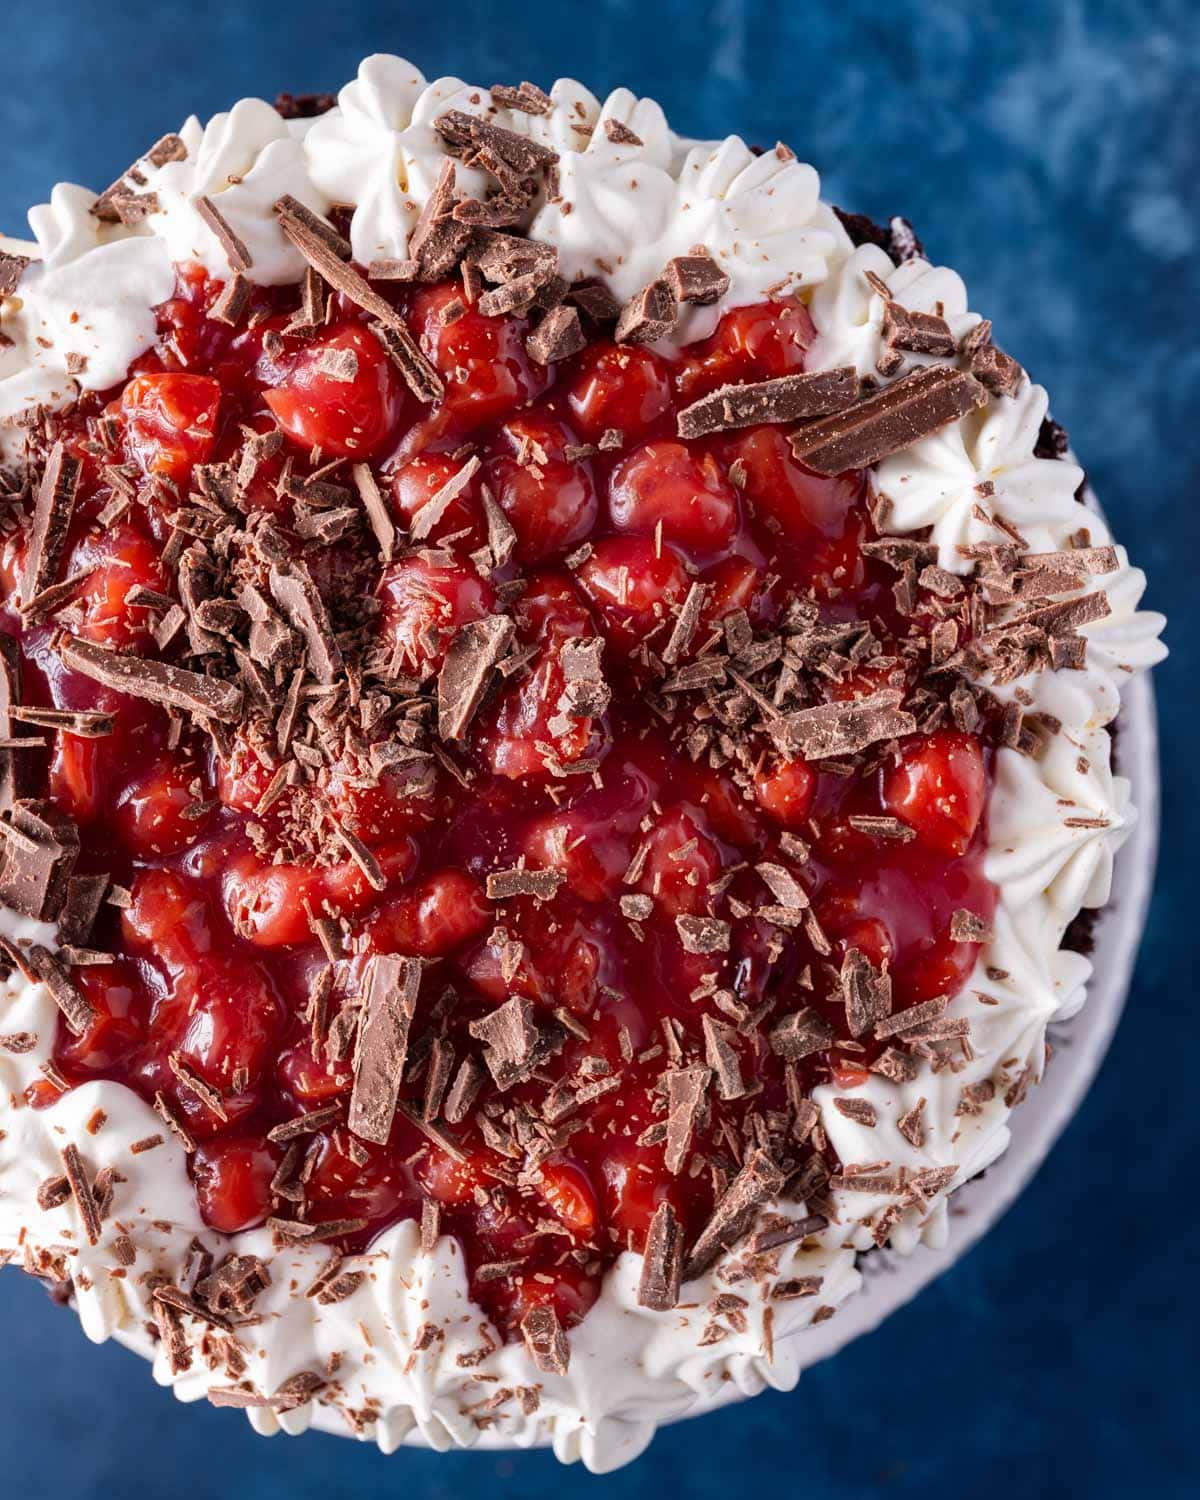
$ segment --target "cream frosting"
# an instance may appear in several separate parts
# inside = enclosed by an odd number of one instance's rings
[[[721,1393],[791,1388],[803,1362],[803,1329],[857,1291],[856,1254],[875,1243],[877,1215],[886,1212],[894,1249],[945,1241],[949,1193],[1006,1149],[1011,1109],[1044,1068],[1046,1027],[1082,1005],[1091,964],[1059,943],[1076,912],[1107,901],[1114,855],[1134,823],[1127,782],[1111,772],[1108,724],[1118,711],[1120,684],[1161,658],[1162,616],[1138,610],[1146,579],[1118,547],[1118,572],[1087,581],[1107,594],[1110,614],[1082,629],[1089,643],[1085,670],[1032,676],[998,690],[1062,723],[1039,759],[1001,750],[991,803],[987,873],[1000,889],[993,936],[947,1015],[971,1020],[971,1061],[899,1085],[875,1074],[852,1095],[875,1106],[873,1129],[837,1110],[832,1086],[815,1091],[822,1124],[844,1164],[887,1160],[928,1192],[834,1192],[836,1222],[782,1251],[765,1280],[745,1278],[736,1252],[683,1290],[683,1305],[667,1314],[637,1306],[640,1257],[625,1253],[609,1272],[598,1304],[569,1336],[571,1361],[564,1377],[538,1371],[522,1345],[500,1345],[468,1297],[460,1247],[449,1237],[423,1253],[414,1224],[394,1225],[357,1264],[368,1276],[349,1299],[326,1307],[289,1289],[310,1284],[326,1254],[317,1246],[275,1252],[265,1231],[236,1237],[235,1249],[271,1260],[273,1281],[255,1306],[263,1321],[236,1330],[254,1386],[263,1393],[342,1352],[339,1385],[294,1411],[250,1413],[260,1432],[344,1422],[388,1451],[416,1436],[435,1448],[470,1445],[486,1421],[514,1447],[551,1441],[558,1456],[603,1472],[637,1456],[660,1424]],[[197,259],[222,276],[225,254],[194,208],[206,194],[253,251],[252,276],[269,283],[296,279],[302,266],[276,226],[270,204],[287,191],[321,213],[335,203],[352,205],[351,240],[359,261],[401,254],[446,152],[431,122],[446,109],[463,109],[529,134],[559,152],[559,202],[540,197],[530,209],[528,233],[558,246],[565,275],[600,274],[625,298],[696,243],[705,243],[732,278],[724,308],[807,287],[819,336],[809,366],[876,372],[884,301],[864,275],[872,270],[909,309],[942,312],[960,337],[979,321],[955,272],[916,259],[898,267],[876,246],[853,247],[820,195],[816,173],[783,151],[754,156],[739,138],[693,144],[673,134],[657,104],[617,89],[603,104],[572,80],[556,83],[549,117],[497,108],[488,92],[451,78],[430,82],[400,58],[371,57],[321,120],[286,122],[259,100],[244,101],[203,127],[191,119],[182,128],[186,159],[140,170],[161,207],[135,227],[101,224],[88,211],[95,195],[65,184],[29,216],[40,259],[0,311],[11,346],[0,350],[0,418],[117,383],[154,336],[153,306],[171,294],[174,260]],[[68,1276],[89,1338],[117,1337],[155,1360],[155,1376],[187,1401],[230,1382],[230,1372],[197,1356],[190,1370],[173,1376],[146,1334],[149,1268],[180,1278],[195,1238],[218,1252],[230,1243],[202,1228],[181,1149],[168,1138],[153,1151],[131,1156],[130,1143],[165,1131],[146,1103],[121,1085],[90,1083],[41,1111],[17,1106],[51,1049],[57,1013],[45,989],[13,977],[0,986],[2,1031],[36,1036],[29,1052],[0,1051],[0,1097],[9,1097],[0,1144],[0,1247],[16,1251],[28,1267]],[[900,535],[930,526],[943,567],[965,572],[961,544],[999,539],[989,515],[1020,532],[1028,551],[1055,550],[1083,526],[1097,545],[1110,541],[1105,522],[1076,498],[1082,471],[1033,452],[1047,404],[1045,391],[1025,380],[1022,388],[879,465],[875,484],[889,501],[887,528]],[[69,1141],[78,1145],[91,1172],[110,1165],[122,1172],[99,1246],[88,1246],[73,1201],[42,1212],[35,1197]],[[704,1306],[720,1291],[743,1295],[747,1305],[716,1342],[699,1342],[713,1315]],[[778,1301],[772,1288],[795,1276],[820,1276],[819,1295]],[[129,1274],[114,1274],[113,1237],[126,1232],[139,1252]],[[12,940],[53,942],[53,932],[2,914]],[[707,334],[720,310],[693,308],[678,338]],[[896,1125],[922,1099],[925,1133],[919,1148]],[[483,1410],[489,1395],[537,1386],[537,1410],[523,1411],[519,1395]],[[625,124],[640,144],[610,140],[604,120]],[[805,1205],[780,1201],[765,1211],[800,1217]],[[487,1341],[496,1345],[477,1365],[458,1363]],[[484,183],[460,165],[460,187],[477,192]],[[439,1333],[417,1352],[417,1330],[427,1322]],[[82,354],[87,365],[69,377],[66,354]]]

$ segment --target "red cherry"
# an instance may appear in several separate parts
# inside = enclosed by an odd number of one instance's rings
[[[566,459],[565,448],[577,440],[567,427],[542,413],[526,411],[508,419],[500,433],[511,453],[503,453],[492,459],[487,470],[492,492],[517,534],[516,556],[525,563],[534,563],[566,550],[588,535],[594,526],[598,507],[588,464]]]
[[[446,392],[440,415],[445,423],[462,433],[501,419],[537,396],[548,382],[548,374],[529,360],[523,347],[529,331],[528,319],[517,317],[489,317],[470,307],[449,322],[442,320],[445,309],[464,300],[460,283],[447,282],[418,291],[413,300],[410,322],[424,351],[445,380]]]
[[[164,587],[160,550],[142,530],[126,520],[95,536],[89,536],[71,553],[69,571],[87,574],[74,599],[81,615],[76,634],[102,645],[129,646],[146,640],[156,618],[146,607],[126,603],[130,591],[139,585],[161,593]]]
[[[763,303],[737,308],[725,313],[712,337],[687,349],[676,379],[681,398],[687,403],[725,384],[775,378],[803,369],[806,351],[817,332],[805,305],[790,298],[777,303]]]
[[[210,1228],[226,1234],[234,1234],[256,1227],[272,1213],[273,1204],[270,1184],[282,1160],[282,1150],[252,1135],[248,1135],[200,1143],[191,1159],[191,1171],[202,1218]]]
[[[948,929],[923,946],[920,952],[907,960],[897,973],[896,980],[897,995],[905,1003],[911,1004],[944,995],[953,996],[961,990],[973,969],[979,950],[979,944],[951,940]]]
[[[56,1056],[68,1069],[89,1073],[101,1073],[126,1059],[141,1042],[140,990],[133,966],[124,961],[79,967],[72,973],[72,982],[90,1005],[93,1017],[80,1037],[61,1027]]]
[[[817,782],[816,775],[803,759],[795,758],[764,767],[755,777],[755,795],[760,806],[781,826],[792,831],[800,831],[805,827],[813,806]]]
[[[204,462],[214,444],[221,393],[220,382],[206,375],[177,373],[157,373],[137,376],[125,386],[119,407],[125,420],[126,444],[130,456],[146,474],[160,475],[180,486],[186,485],[193,465]]]
[[[277,1068],[277,1076],[282,1086],[306,1106],[319,1106],[339,1097],[352,1088],[354,1076],[350,1061],[333,1062],[326,1059],[324,1055],[314,1059],[310,1039],[306,1037],[285,1050],[280,1056]]]
[[[579,1323],[599,1295],[600,1281],[579,1268],[568,1266],[555,1266],[545,1272],[525,1274],[514,1278],[511,1284],[501,1283],[488,1299],[489,1309],[504,1329],[515,1332],[529,1312],[538,1307],[553,1306],[562,1327],[569,1328]]]
[[[594,822],[576,810],[545,815],[531,825],[526,838],[525,848],[531,866],[548,868],[564,875],[571,891],[582,900],[596,902],[611,898],[618,891],[632,854],[629,839],[608,826]]]
[[[214,1088],[225,1094],[241,1094],[244,1084],[255,1084],[269,1060],[283,1017],[283,1008],[273,993],[263,970],[241,958],[235,962],[210,957],[182,970],[171,994],[158,1002],[150,1017],[149,1036],[163,1058],[176,1051]]]
[[[619,431],[626,441],[637,439],[668,411],[672,399],[669,365],[648,349],[597,342],[578,355],[566,396],[576,426],[585,439],[594,443],[609,430]]]
[[[743,479],[742,494],[758,519],[784,538],[806,537],[815,532],[827,537],[841,534],[850,509],[864,499],[864,476],[857,471],[831,477],[815,474],[794,459],[786,436],[777,426],[761,426],[744,431],[720,444],[721,457],[726,466],[740,460]]]
[[[651,536],[661,525],[663,536],[679,545],[710,553],[728,546],[739,523],[736,495],[711,454],[697,452],[677,442],[659,441],[645,444],[620,462],[610,480],[609,511],[616,530]]]
[[[418,556],[411,556],[394,563],[384,571],[378,591],[383,604],[382,625],[386,635],[399,651],[401,671],[440,665],[452,636],[459,626],[490,614],[495,598],[493,589],[477,575],[474,569],[464,564],[433,564]]]
[[[630,1136],[616,1140],[606,1148],[602,1161],[605,1213],[608,1221],[617,1232],[623,1245],[641,1251],[654,1214],[663,1201],[669,1201],[682,1218],[683,1214],[683,1195],[676,1180],[665,1169],[662,1147],[639,1146]]]
[[[459,1160],[435,1145],[430,1145],[423,1161],[418,1164],[416,1174],[424,1191],[438,1202],[450,1206],[474,1203],[477,1191],[488,1186],[493,1181],[486,1169],[486,1163],[495,1160],[493,1153],[482,1151]]]
[[[657,908],[671,916],[702,913],[708,909],[711,898],[706,887],[720,875],[721,861],[717,849],[691,816],[680,809],[668,809],[647,836],[648,851],[638,889],[653,898]]]
[[[365,928],[372,951],[430,957],[443,956],[483,932],[491,921],[493,913],[480,884],[464,871],[449,868],[432,874],[409,891],[389,900],[372,917]]]
[[[419,1215],[421,1209],[411,1186],[409,1170],[392,1149],[356,1140],[352,1155],[347,1131],[340,1128],[327,1135],[323,1133],[313,1137],[316,1144],[315,1166],[306,1184],[307,1195],[312,1205],[321,1205],[322,1213],[313,1216],[318,1221],[341,1217],[387,1219],[403,1213]]]
[[[981,746],[975,737],[949,730],[939,730],[930,735],[916,738],[906,744],[901,762],[887,773],[884,782],[885,809],[915,830],[922,845],[935,852],[953,857],[965,854],[978,826],[986,800],[986,774]]]
[[[172,965],[193,963],[212,950],[213,939],[207,902],[197,886],[169,870],[141,870],[132,881],[130,905],[121,912],[121,926],[124,939],[133,949],[159,955]]]
[[[653,539],[640,537],[606,539],[596,544],[592,554],[578,572],[579,583],[603,621],[604,632],[612,648],[624,653],[630,653],[654,630],[670,620],[688,592],[690,580],[679,554],[666,543],[657,551]]]
[[[177,853],[193,843],[205,827],[209,814],[195,816],[192,811],[203,801],[194,763],[163,756],[128,785],[116,802],[115,825],[126,846],[142,856]]]
[[[410,530],[420,513],[445,485],[454,479],[465,466],[466,460],[458,460],[446,454],[422,453],[396,470],[391,479],[392,506],[406,530]],[[466,553],[481,545],[485,537],[482,505],[479,496],[479,479],[469,479],[459,492],[445,507],[439,519],[429,529],[423,541],[433,543],[450,536],[458,536],[457,546]]]
[[[264,392],[264,398],[285,434],[304,450],[319,450],[322,455],[364,459],[377,452],[396,431],[405,399],[403,380],[376,336],[362,324],[346,323],[333,326],[302,346],[277,388]]]
[[[536,1185],[537,1190],[557,1217],[573,1236],[584,1239],[594,1235],[598,1220],[598,1207],[595,1192],[587,1172],[578,1162],[569,1160],[550,1160],[541,1164]]]
[[[567,684],[557,643],[538,657],[527,675],[502,694],[479,731],[477,743],[481,757],[494,774],[516,780],[551,775],[549,766],[570,764],[583,758],[593,746],[593,719],[570,717],[560,706]]]

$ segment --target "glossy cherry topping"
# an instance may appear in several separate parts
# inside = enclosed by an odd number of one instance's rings
[[[855,965],[890,985],[892,1013],[960,990],[978,953],[955,914],[991,919],[994,895],[982,871],[990,755],[975,718],[950,715],[926,648],[939,603],[920,589],[902,610],[894,561],[878,554],[865,474],[820,477],[796,461],[779,427],[753,427],[685,443],[674,413],[722,384],[799,372],[814,328],[798,300],[728,311],[712,337],[672,358],[598,336],[565,362],[542,368],[526,353],[527,319],[481,315],[458,282],[385,290],[447,386],[432,408],[416,400],[368,319],[336,294],[319,329],[297,328],[294,292],[254,290],[249,319],[235,327],[208,316],[222,288],[189,270],[159,314],[160,337],[118,390],[86,400],[55,429],[83,469],[60,576],[76,582],[50,614],[20,613],[29,526],[8,535],[0,561],[27,704],[111,715],[106,732],[41,729],[48,749],[22,755],[23,794],[54,801],[82,830],[79,869],[115,883],[70,974],[93,1016],[80,1036],[62,1022],[54,1062],[62,1085],[107,1077],[139,1091],[184,1136],[203,1219],[228,1234],[273,1220],[309,1223],[351,1250],[432,1203],[465,1247],[475,1297],[506,1330],[547,1302],[566,1325],[583,1316],[616,1254],[643,1246],[652,1215],[667,1201],[693,1241],[752,1142],[802,1168],[811,1203],[838,1165],[802,1104],[819,1082],[851,1092],[907,1045],[856,1022],[846,992]],[[423,960],[398,1107],[386,1144],[348,1129],[363,986],[378,955]],[[64,665],[63,632],[85,642],[239,679],[247,706],[226,721],[166,709]],[[773,722],[810,706],[871,702],[893,689],[916,731],[808,760]],[[488,643],[501,616],[500,671],[485,673],[461,734],[439,735],[440,696],[464,691],[455,642]],[[489,1019],[501,1009],[537,1037],[506,1085]],[[671,1109],[672,1074],[704,1068],[702,1104],[688,1121]],[[326,620],[272,579],[301,559]],[[31,1102],[54,1102],[50,1079]]]

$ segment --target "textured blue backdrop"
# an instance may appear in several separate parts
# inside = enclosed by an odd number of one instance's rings
[[[1200,120],[1200,11],[1193,0],[889,0],[802,0],[786,4],[682,0],[535,0],[511,11],[477,0],[441,10],[399,3],[224,0],[168,8],[153,0],[52,0],[8,8],[0,27],[0,226],[20,230],[25,207],[61,178],[102,186],[149,141],[193,111],[206,116],[244,94],[338,88],[368,50],[400,50],[426,69],[492,82],[575,74],[601,93],[620,82],[660,98],[677,127],[699,135],[733,130],[764,144],[780,136],[821,167],[834,200],[878,216],[901,210],[916,222],[935,256],[958,266],[1006,345],[1049,387],[1117,527],[1153,578],[1149,601],[1173,615],[1172,658],[1158,677],[1163,712],[1166,827],[1158,890],[1131,1004],[1096,1089],[1037,1180],[987,1243],[880,1331],[805,1377],[800,1390],[661,1435],[645,1459],[607,1482],[557,1470],[549,1456],[395,1456],[328,1439],[260,1441],[236,1413],[180,1408],[122,1351],[85,1347],[72,1320],[15,1272],[0,1277],[0,1436],[7,1490],[97,1500],[121,1495],[306,1499],[399,1490],[420,1500],[484,1493],[499,1500],[604,1491],[630,1500],[674,1490],[702,1500],[741,1485],[789,1484],[831,1500],[862,1496],[1196,1496],[1200,1478],[1194,1441],[1196,1297],[1184,1270],[1198,1218],[1184,1188],[1200,1155],[1194,1084],[1177,1060],[1194,1027],[1195,754],[1197,462]]]

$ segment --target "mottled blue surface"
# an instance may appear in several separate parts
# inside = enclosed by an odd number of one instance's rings
[[[935,257],[958,266],[1004,342],[1049,388],[1119,532],[1151,575],[1150,602],[1173,615],[1172,660],[1161,670],[1166,822],[1158,891],[1130,1005],[1095,1091],[1034,1184],[983,1246],[883,1329],[804,1377],[800,1388],[662,1435],[637,1466],[605,1481],[559,1471],[548,1456],[395,1456],[328,1439],[259,1441],[238,1414],[178,1407],[129,1355],[84,1345],[73,1320],[15,1272],[0,1277],[0,1447],[5,1492],[106,1500],[122,1495],[304,1499],[399,1492],[418,1500],[483,1493],[506,1500],[605,1492],[632,1500],[675,1492],[695,1500],[770,1483],[829,1500],[860,1497],[1196,1496],[1195,1287],[1197,1113],[1184,1045],[1195,1055],[1195,875],[1196,583],[1200,374],[1197,182],[1200,177],[1200,10],[1193,0],[1108,0],[1060,5],[1029,0],[815,0],[784,5],[616,0],[518,6],[500,25],[497,5],[468,0],[443,8],[341,1],[316,31],[317,4],[213,0],[200,5],[52,3],[7,6],[0,24],[0,226],[20,230],[24,208],[62,177],[100,187],[162,131],[253,92],[337,88],[368,50],[400,50],[433,74],[455,71],[482,83],[579,75],[599,93],[621,82],[660,98],[677,127],[699,135],[735,129],[759,144],[781,136],[820,167],[835,199],[877,217],[901,210],[916,222]]]

